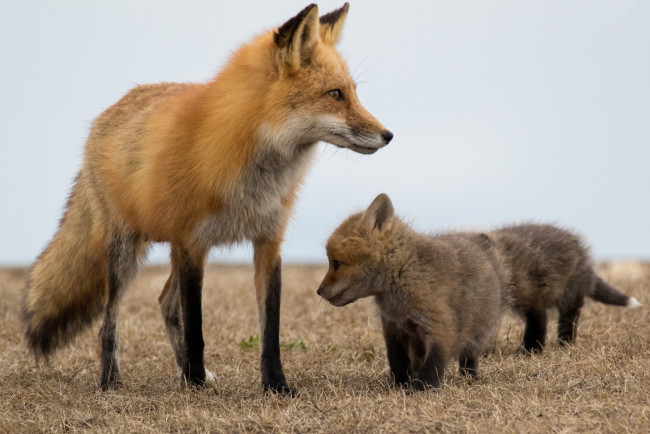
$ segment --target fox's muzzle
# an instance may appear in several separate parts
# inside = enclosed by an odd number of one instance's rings
[[[354,302],[357,298],[352,298],[348,300],[345,299],[344,291],[333,294],[328,294],[327,287],[322,285],[321,285],[317,291],[317,294],[334,306],[341,307]]]

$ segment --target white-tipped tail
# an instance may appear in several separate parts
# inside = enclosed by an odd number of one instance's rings
[[[642,304],[634,297],[630,297],[626,305],[629,308],[636,308],[642,306]]]

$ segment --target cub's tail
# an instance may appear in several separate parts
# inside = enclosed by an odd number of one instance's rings
[[[93,213],[93,194],[84,186],[81,173],[77,178],[68,202],[66,212],[60,223],[59,229],[37,260],[30,272],[22,307],[23,319],[26,327],[25,336],[36,357],[47,356],[60,346],[68,342],[79,332],[89,325],[101,311],[103,306],[106,281],[106,238],[104,226]]]
[[[641,306],[641,303],[636,298],[625,295],[604,281],[599,277],[597,277],[593,293],[589,296],[593,299],[602,303],[633,308]]]

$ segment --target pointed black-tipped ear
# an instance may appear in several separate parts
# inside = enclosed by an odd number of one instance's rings
[[[342,7],[326,14],[320,17],[320,36],[322,41],[330,45],[334,45],[339,39],[349,8],[349,3],[346,2]]]
[[[391,228],[394,217],[394,209],[391,201],[387,194],[381,193],[383,194],[378,195],[364,213],[361,219],[361,224],[365,225],[367,229],[372,230],[377,229],[381,232]]]
[[[303,61],[308,61],[311,57],[314,48],[318,40],[319,34],[318,8],[316,4],[311,4],[304,9],[297,15],[289,20],[276,30],[273,35],[275,44],[278,48],[277,60],[279,68],[283,68],[290,73],[297,71],[300,67]]]

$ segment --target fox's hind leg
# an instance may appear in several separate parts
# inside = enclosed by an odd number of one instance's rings
[[[539,309],[531,309],[525,312],[526,327],[525,328],[523,343],[523,349],[527,352],[533,352],[542,351],[545,344],[545,341],[547,329],[547,317],[545,308]]]
[[[180,291],[180,286],[177,269],[172,263],[172,270],[170,275],[158,300],[163,318],[165,322],[166,329],[170,343],[172,347],[175,359],[178,377],[182,377],[183,367],[183,332],[181,318]]]
[[[595,279],[591,270],[588,270],[575,276],[567,283],[563,299],[558,304],[559,319],[558,320],[558,340],[561,345],[574,342],[576,338],[580,311],[584,303],[585,294],[595,283]]]
[[[577,336],[578,322],[582,303],[576,305],[562,308],[559,309],[558,334],[558,340],[560,345],[570,344],[574,342]]]
[[[119,359],[117,322],[119,313],[119,307],[125,290],[137,271],[138,247],[142,245],[142,239],[136,235],[128,235],[119,233],[114,235],[109,246],[107,265],[107,299],[103,324],[99,334],[101,350],[101,367],[100,386],[103,391],[115,387],[119,380]]]
[[[181,365],[183,381],[196,386],[204,386],[206,378],[206,372],[204,366],[204,343],[202,329],[202,289],[205,252],[191,252],[180,246],[173,244],[171,250],[173,269],[169,287],[170,298],[170,309],[165,317],[166,322],[171,325],[170,341],[177,352],[180,340],[177,334],[182,329]],[[174,323],[174,312],[171,308],[174,304],[174,294],[171,289],[175,289],[180,293],[180,312],[181,327]],[[162,304],[167,301],[164,296]],[[176,313],[179,310],[176,306]]]
[[[478,377],[478,355],[466,350],[467,351],[463,351],[459,359],[459,371],[461,375],[466,376]]]
[[[416,390],[439,389],[444,379],[444,373],[448,353],[442,345],[436,342],[429,342],[426,346],[426,355],[420,368],[417,377],[413,382],[413,388]]]
[[[383,333],[385,340],[389,365],[394,380],[397,385],[402,387],[407,386],[412,376],[411,361],[408,352],[409,338],[406,334],[397,328],[394,323],[388,321],[382,318]]]

